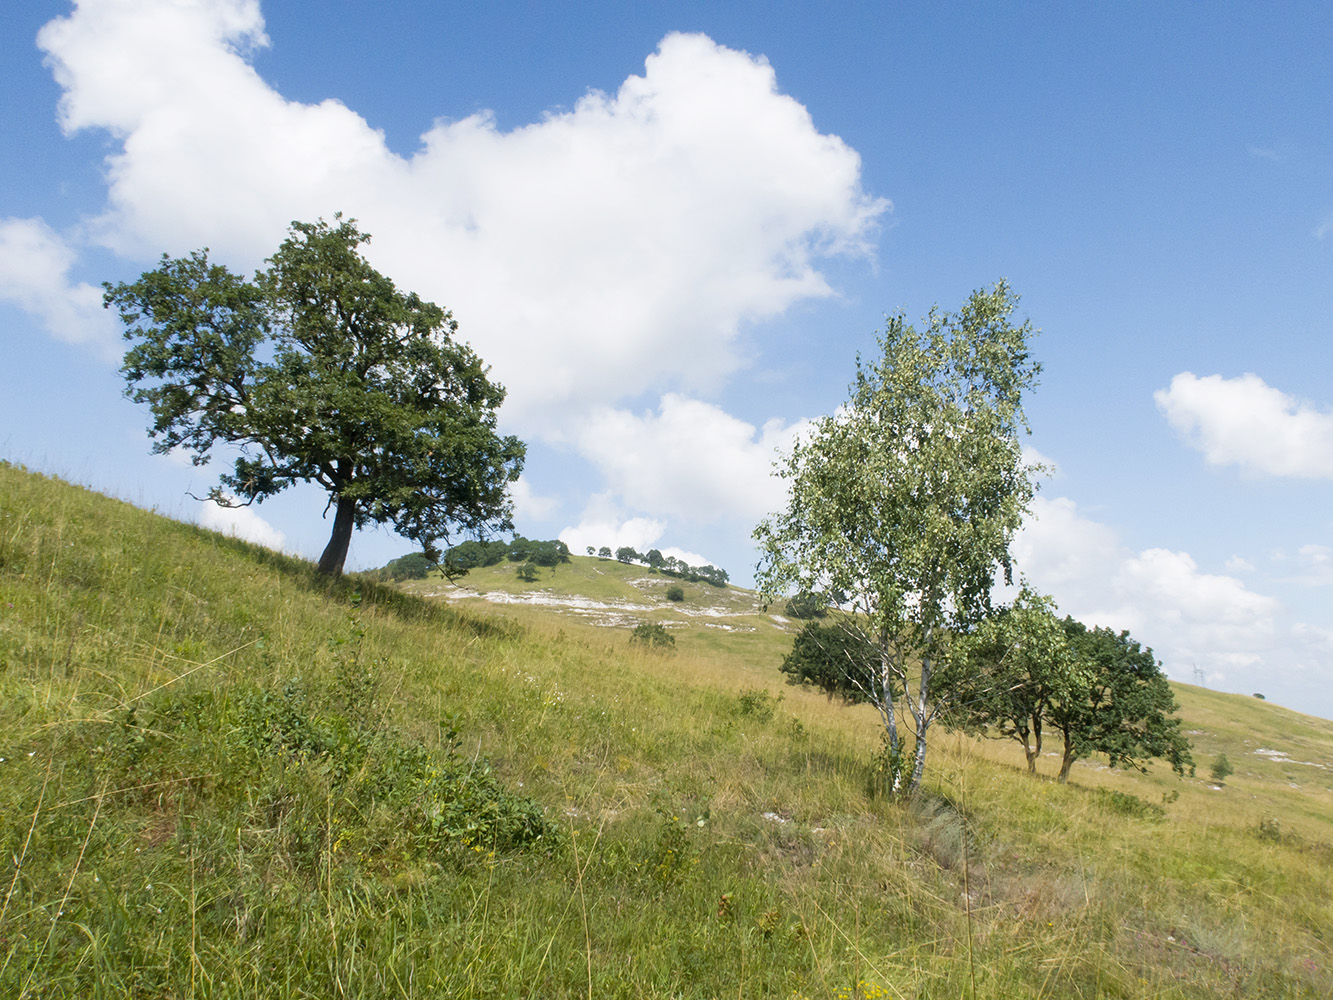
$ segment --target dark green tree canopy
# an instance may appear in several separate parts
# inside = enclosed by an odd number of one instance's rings
[[[1150,648],[1144,648],[1127,633],[1100,627],[1091,629],[1069,616],[1062,622],[1073,657],[1087,670],[1088,682],[1084,697],[1054,704],[1050,718],[1066,737],[1066,752],[1061,774],[1062,780],[1074,759],[1096,753],[1105,753],[1112,766],[1146,770],[1146,762],[1154,757],[1166,761],[1180,775],[1195,767],[1169,682]]]
[[[1145,771],[1149,759],[1162,758],[1181,774],[1194,765],[1170,686],[1151,650],[1143,648],[1124,631],[1087,627],[1071,617],[1057,619],[1052,601],[1025,588],[1012,605],[997,612],[960,643],[961,652],[937,678],[941,692],[947,694],[946,725],[969,732],[1015,739],[1024,746],[1029,770],[1034,773],[1045,729],[1056,729],[1063,738],[1064,746],[1058,780],[1065,781],[1075,760],[1095,754],[1106,754],[1112,767],[1132,767]]]
[[[848,704],[867,702],[874,704],[882,697],[876,686],[887,681],[879,668],[880,653],[877,645],[851,619],[843,618],[827,625],[813,620],[804,626],[795,638],[791,652],[785,657],[779,669],[786,675],[790,684],[813,686],[831,697],[836,696]],[[892,684],[895,679],[890,676],[887,682]]]
[[[201,466],[217,442],[238,446],[241,454],[210,495],[221,504],[236,505],[260,501],[304,480],[320,484],[336,512],[332,536],[318,564],[322,572],[340,574],[354,525],[387,524],[438,560],[437,542],[459,532],[481,536],[512,527],[508,485],[520,476],[525,452],[521,441],[496,433],[496,413],[505,396],[475,352],[455,339],[457,325],[448,311],[403,291],[368,264],[359,249],[370,237],[337,215],[333,224],[294,222],[281,246],[251,282],[210,261],[205,249],[176,260],[164,254],[161,264],[132,283],[106,284],[104,302],[119,311],[130,346],[122,368],[130,398],[150,405],[155,453],[186,447]]]

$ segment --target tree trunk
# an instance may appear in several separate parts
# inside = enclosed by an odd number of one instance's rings
[[[923,774],[927,748],[927,731],[930,721],[928,710],[928,698],[931,673],[931,661],[929,655],[923,655],[921,661],[921,671],[918,689],[918,696],[914,706],[909,700],[914,716],[917,730],[913,771],[908,790],[909,795],[915,795],[919,787]],[[930,639],[930,630],[928,628],[924,637],[927,645]]]
[[[1076,757],[1071,741],[1066,737],[1064,745],[1064,749],[1060,771],[1057,779],[1059,783],[1065,783],[1069,772]]]
[[[1035,775],[1036,771],[1036,760],[1039,751],[1032,748],[1027,732],[1025,734],[1022,743],[1029,773]]]
[[[1042,729],[1040,715],[1034,714],[1032,721],[1033,745],[1029,751],[1026,736],[1024,742],[1024,746],[1029,773],[1035,775],[1037,771],[1036,764],[1042,748]]]
[[[352,498],[340,496],[337,500],[334,524],[330,539],[319,560],[318,571],[322,574],[338,577],[342,573],[354,526],[357,501]]]

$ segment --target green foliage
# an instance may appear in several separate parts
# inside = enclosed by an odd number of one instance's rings
[[[927,748],[927,730],[937,714],[930,683],[937,663],[948,656],[950,637],[967,631],[990,611],[990,595],[997,573],[1010,578],[1009,544],[1033,495],[1032,469],[1023,463],[1018,435],[1027,428],[1020,401],[1040,371],[1028,352],[1032,326],[1009,321],[1018,299],[1002,281],[990,291],[975,291],[958,314],[931,311],[927,329],[919,333],[900,316],[891,318],[879,342],[880,356],[870,364],[859,359],[850,399],[837,415],[820,419],[783,462],[782,474],[790,483],[787,509],[764,520],[753,533],[762,553],[756,579],[767,600],[792,592],[830,590],[844,594],[880,647],[882,660],[902,687],[916,735],[915,758],[907,789],[914,792],[921,779]],[[892,747],[899,747],[896,709],[886,685],[876,706]]]
[[[629,643],[656,649],[674,649],[676,642],[675,638],[663,625],[656,623],[646,622],[638,625],[632,631]]]
[[[516,573],[519,579],[525,582],[535,582],[539,577],[539,572],[537,564],[533,561],[529,561],[524,563],[517,568]]]
[[[798,620],[804,620],[827,617],[829,602],[824,595],[808,591],[801,591],[793,597],[787,600],[785,606],[785,612],[787,616]]]
[[[503,561],[509,553],[509,544],[499,540],[468,540],[448,549],[445,554],[443,564],[452,577],[461,576],[471,569],[495,565]]]
[[[880,668],[879,649],[851,619],[825,625],[816,621],[808,622],[794,639],[792,650],[784,659],[779,668],[791,685],[811,685],[831,697],[837,696],[849,704],[875,701],[884,678]]]
[[[392,731],[333,712],[317,713],[299,681],[289,681],[280,692],[266,691],[239,695],[237,702],[237,724],[232,736],[233,756],[252,774],[262,776],[260,798],[313,812],[294,828],[319,828],[330,822],[349,830],[372,809],[394,809],[399,817],[392,835],[402,848],[429,853],[476,846],[495,851],[513,851],[559,835],[549,827],[539,804],[504,790],[484,759],[472,759],[459,755],[460,738],[452,732],[445,754],[433,753],[423,746]],[[337,814],[329,814],[324,803],[301,800],[300,791],[326,780],[338,789]],[[375,851],[375,844],[363,843],[362,851]]]
[[[888,732],[880,734],[880,746],[871,754],[868,775],[868,793],[873,799],[894,796],[908,778],[912,762],[912,757],[901,742],[895,744],[890,742]]]
[[[1210,776],[1215,783],[1220,785],[1224,783],[1226,778],[1235,772],[1225,753],[1221,753],[1214,762],[1210,770]]]
[[[410,579],[425,579],[435,564],[422,553],[413,552],[392,560],[375,573],[379,578],[394,581],[398,581]]]
[[[949,727],[980,735],[994,735],[1015,740],[1023,746],[1029,772],[1034,773],[1042,748],[1044,730],[1054,706],[1082,699],[1089,678],[1087,669],[1071,655],[1064,628],[1054,613],[1052,599],[1023,587],[1013,604],[989,617],[959,643],[952,658],[943,665],[936,678],[938,696],[946,704],[944,720]]]
[[[647,554],[640,553],[631,546],[622,546],[615,551],[614,556],[619,562],[627,564],[640,563],[647,565],[651,571],[681,579],[687,582],[703,582],[715,587],[724,588],[729,581],[729,575],[726,571],[712,565],[692,566],[672,556],[664,556],[658,549],[652,549]],[[601,558],[608,558],[612,555],[609,547],[603,547],[598,553]]]
[[[683,588],[677,585],[673,585],[666,588],[665,595],[668,600],[674,602],[682,602],[685,598],[685,593]]]
[[[1164,758],[1180,775],[1193,766],[1188,741],[1183,737],[1171,688],[1150,650],[1144,650],[1126,634],[1100,628],[1090,630],[1072,618],[1056,619],[1052,600],[1023,588],[1013,605],[996,613],[959,644],[959,654],[937,675],[938,689],[947,700],[946,725],[972,733],[1012,738],[1023,746],[1030,774],[1035,773],[1046,730],[1053,728],[1063,736],[1064,746],[1058,780],[1065,781],[1075,760],[1094,754],[1106,754],[1111,766],[1144,769],[1149,758]]]
[[[1124,630],[1118,633],[1102,627],[1090,629],[1068,616],[1062,622],[1073,658],[1084,672],[1085,686],[1051,707],[1050,718],[1066,739],[1060,779],[1064,780],[1074,759],[1092,754],[1106,754],[1111,765],[1144,770],[1149,759],[1164,759],[1177,774],[1193,773],[1194,761],[1177,712],[1176,700],[1159,662]]]
[[[778,705],[782,699],[781,695],[776,697],[766,690],[760,689],[745,689],[738,695],[738,710],[740,715],[753,718],[759,722],[766,722],[771,721],[775,714]]]
[[[1097,798],[1110,813],[1117,816],[1159,822],[1165,818],[1166,812],[1163,806],[1147,802],[1132,794],[1117,790],[1097,789],[1093,792]]]
[[[506,490],[521,472],[525,448],[517,439],[496,434],[496,413],[505,395],[475,353],[454,338],[458,326],[447,311],[396,288],[391,280],[373,269],[357,249],[370,237],[337,215],[334,224],[298,222],[252,283],[209,261],[204,249],[177,260],[164,254],[160,266],[131,283],[106,284],[105,304],[118,310],[129,343],[122,368],[128,394],[153,412],[154,452],[193,451],[195,464],[204,464],[218,442],[239,447],[240,457],[210,495],[224,506],[261,501],[298,482],[311,481],[325,489],[336,512],[332,535],[319,564],[322,573],[341,574],[352,529],[369,523],[388,524],[436,559],[435,542],[456,531],[477,532],[510,527],[511,506]]]

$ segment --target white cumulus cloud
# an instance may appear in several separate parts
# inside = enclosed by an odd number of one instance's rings
[[[627,516],[613,494],[606,492],[591,496],[578,524],[564,529],[558,536],[576,554],[583,554],[590,545],[596,550],[608,547],[614,552],[619,548],[627,546],[642,554],[657,547],[664,556],[670,556],[695,566],[711,564],[711,560],[702,555],[676,547],[664,547],[657,543],[667,532],[667,522],[655,518],[639,516]]]
[[[64,342],[88,345],[107,360],[118,357],[118,329],[113,315],[102,307],[102,290],[84,282],[72,283],[69,273],[76,260],[76,253],[63,238],[41,219],[6,218],[0,221],[0,301],[7,300],[35,316],[51,335]]]
[[[221,505],[210,499],[203,503],[199,516],[199,523],[202,527],[223,533],[279,551],[283,550],[286,542],[284,534],[275,528],[248,506],[229,507]]]
[[[734,519],[751,523],[784,503],[786,483],[772,473],[779,450],[788,450],[806,423],[787,424],[772,419],[761,428],[732,416],[714,405],[676,394],[666,394],[656,412],[636,414],[620,409],[601,409],[584,420],[576,433],[576,447],[601,471],[608,485],[632,507],[653,515],[684,518],[698,524]]]
[[[1138,641],[1153,647],[1173,677],[1190,680],[1195,664],[1217,679],[1235,683],[1244,669],[1289,664],[1295,651],[1283,646],[1277,621],[1282,607],[1275,598],[1250,590],[1235,576],[1203,572],[1190,554],[1157,547],[1135,552],[1123,544],[1112,527],[1082,515],[1073,500],[1036,498],[1031,516],[1012,546],[1019,569],[1037,589],[1054,596],[1061,610],[1088,624],[1128,630]]]
[[[1322,479],[1333,478],[1333,412],[1324,411],[1270,386],[1254,373],[1228,379],[1218,375],[1199,377],[1188,371],[1175,375],[1168,388],[1155,392],[1154,399],[1174,430],[1187,444],[1201,452],[1211,465],[1237,465],[1248,472],[1262,475]]]
[[[268,42],[259,5],[251,0],[83,0],[71,15],[48,24],[38,37],[63,93],[59,118],[67,132],[102,129],[118,141],[107,161],[108,204],[89,230],[103,244],[140,259],[210,245],[218,258],[249,268],[273,251],[289,221],[347,212],[374,235],[370,258],[402,285],[454,309],[463,331],[510,391],[506,418],[524,433],[540,435],[569,415],[652,390],[713,388],[742,364],[738,342],[748,324],[779,314],[799,300],[832,295],[818,262],[831,254],[863,254],[888,203],[862,192],[859,155],[836,136],[819,133],[805,107],[782,92],[766,59],[720,46],[702,35],[672,34],[615,93],[587,92],[571,108],[512,131],[501,131],[487,113],[428,124],[419,148],[406,158],[389,150],[381,132],[334,98],[312,105],[286,99],[256,73],[246,54]]]

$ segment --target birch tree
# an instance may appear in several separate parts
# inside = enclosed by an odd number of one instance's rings
[[[753,532],[761,553],[756,575],[761,592],[770,602],[803,589],[834,595],[839,613],[855,618],[879,649],[879,669],[867,695],[879,714],[893,767],[892,792],[912,794],[919,787],[926,762],[930,728],[942,707],[932,695],[932,674],[951,654],[954,637],[969,630],[989,613],[996,574],[1011,582],[1010,543],[1033,496],[1036,467],[1023,463],[1019,435],[1029,430],[1021,403],[1041,369],[1028,350],[1035,332],[1029,322],[1013,322],[1018,298],[1002,280],[989,290],[976,290],[957,314],[933,309],[920,332],[901,316],[891,317],[878,341],[879,357],[868,362],[859,357],[849,399],[837,413],[820,419],[776,466],[789,485],[786,508],[765,518]],[[900,710],[908,731],[899,730]]]

